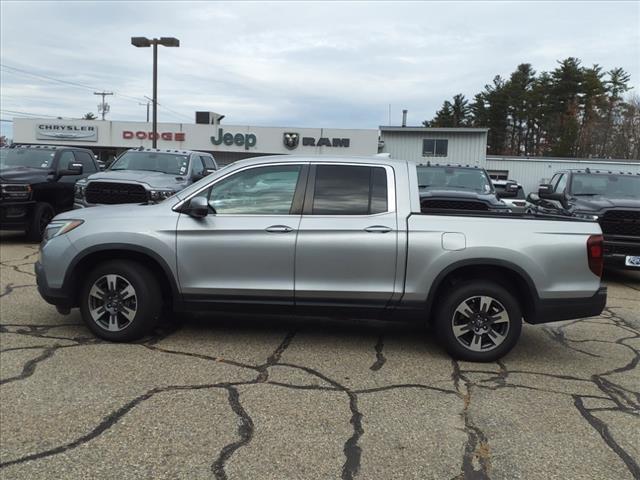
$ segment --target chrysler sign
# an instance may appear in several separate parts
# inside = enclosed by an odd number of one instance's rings
[[[72,141],[95,142],[98,140],[98,127],[93,125],[82,125],[54,124],[41,123],[36,125],[36,139],[41,140],[59,140]]]

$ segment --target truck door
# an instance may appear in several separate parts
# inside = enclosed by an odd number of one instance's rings
[[[393,169],[387,166],[359,164],[340,164],[333,162],[312,164],[306,191],[304,208],[297,239],[295,266],[295,305],[356,305],[384,307],[393,295],[397,263],[397,244],[398,238],[395,193],[395,183]]]
[[[197,195],[207,197],[211,210],[205,218],[193,218],[186,214],[180,214],[177,230],[177,258],[179,282],[186,301],[227,303],[268,302],[293,305],[295,244],[306,181],[307,164],[288,163],[263,166],[252,166],[233,172],[217,181]]]

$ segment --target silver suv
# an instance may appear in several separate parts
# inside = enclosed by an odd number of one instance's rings
[[[209,153],[186,150],[154,149],[137,148],[126,151],[106,170],[92,175],[77,182],[75,186],[74,208],[82,208],[102,204],[142,203],[156,203],[167,198],[218,169],[215,158]]]
[[[163,312],[195,310],[234,309],[321,314],[331,313],[395,319],[412,318],[433,323],[443,346],[455,357],[473,361],[489,361],[501,357],[516,344],[523,322],[539,323],[598,315],[605,306],[606,290],[601,284],[602,262],[602,238],[599,224],[586,220],[508,216],[493,212],[422,212],[416,165],[406,161],[377,158],[319,158],[280,156],[243,160],[204,178],[158,204],[113,206],[72,211],[55,217],[46,231],[36,272],[40,294],[63,314],[78,306],[87,325],[97,336],[114,341],[130,341],[150,332]]]

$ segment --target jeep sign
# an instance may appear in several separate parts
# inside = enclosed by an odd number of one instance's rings
[[[223,143],[228,146],[234,145],[239,146],[244,146],[245,150],[247,150],[252,147],[256,146],[257,142],[257,138],[255,134],[247,134],[245,135],[241,133],[231,134],[233,133],[223,133],[223,129],[220,127],[218,134],[218,139],[211,135],[211,143],[214,145],[219,145]]]

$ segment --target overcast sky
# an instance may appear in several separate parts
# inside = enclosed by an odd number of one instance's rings
[[[557,60],[575,55],[586,65],[597,63],[607,69],[620,66],[631,74],[634,90],[640,92],[640,2],[587,1],[555,2],[351,2],[218,3],[210,2],[13,2],[1,1],[1,119],[10,120],[16,112],[77,118],[90,111],[96,113],[99,98],[92,94],[94,89],[114,90],[108,120],[145,120],[145,107],[138,104],[145,95],[151,96],[151,50],[130,46],[130,36],[178,36],[181,48],[159,48],[159,121],[193,122],[195,110],[211,110],[227,115],[223,123],[272,126],[372,128],[388,123],[389,103],[392,110],[391,124],[400,124],[401,108],[408,108],[410,125],[432,117],[443,101],[460,92],[471,98],[498,74],[507,77],[519,63],[530,62],[537,71],[554,69]],[[40,75],[87,86],[88,88],[45,80]],[[11,123],[2,121],[2,133],[11,136]]]

